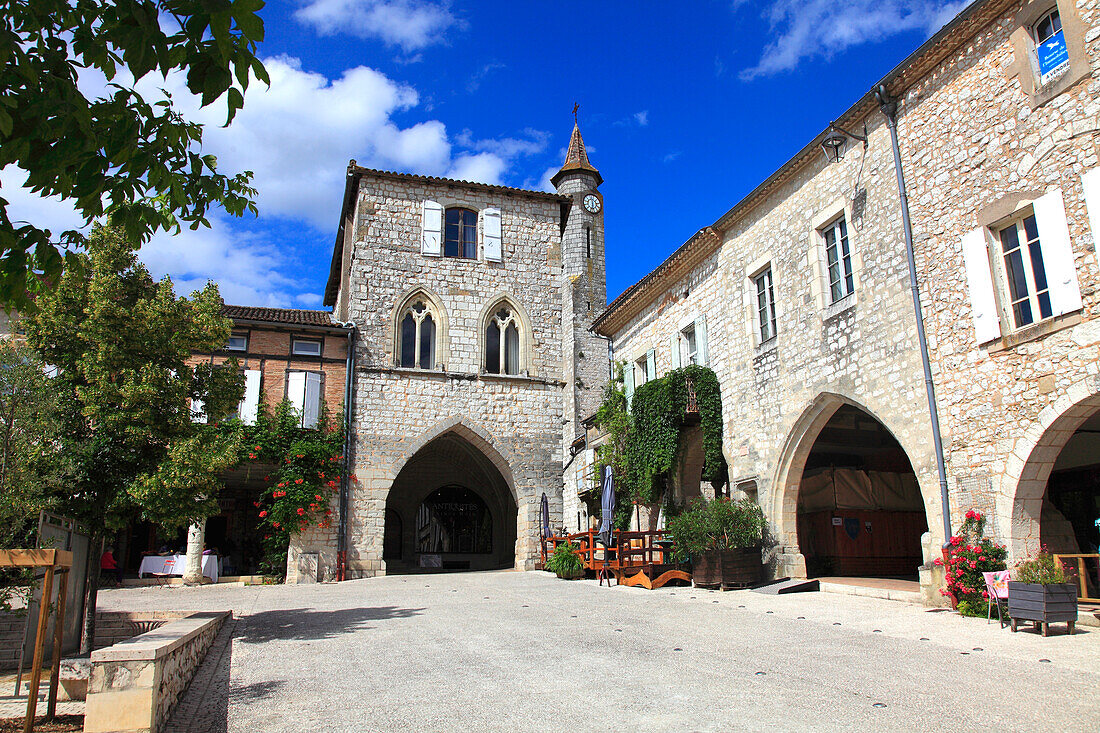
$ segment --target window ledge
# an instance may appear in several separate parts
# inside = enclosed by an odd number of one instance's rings
[[[1081,311],[1075,311],[1031,324],[996,339],[981,347],[991,354],[1002,352],[1023,344],[1040,339],[1057,332],[1079,324],[1083,321]]]
[[[565,386],[565,383],[559,380],[555,380],[526,375],[501,375],[486,373],[472,373],[441,370],[416,369],[392,366],[390,367],[359,367],[357,371],[364,373],[383,373],[409,377],[454,379],[458,380],[515,383],[538,384],[554,386]]]
[[[753,357],[755,359],[771,353],[777,351],[778,347],[778,340],[777,336],[774,336],[754,348]]]
[[[827,321],[838,316],[844,312],[855,307],[857,303],[856,293],[854,292],[833,303],[825,308],[822,317],[822,321]]]

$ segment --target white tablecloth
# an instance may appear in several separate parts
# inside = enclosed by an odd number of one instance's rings
[[[186,555],[174,555],[170,556],[147,556],[143,558],[139,567],[139,579],[147,574],[166,576],[182,576],[186,563]],[[211,554],[202,556],[202,573],[216,583],[219,576],[218,559],[216,555]]]

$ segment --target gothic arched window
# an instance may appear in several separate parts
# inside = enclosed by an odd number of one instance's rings
[[[486,325],[485,338],[485,369],[487,373],[515,375],[520,374],[520,322],[514,310],[507,304],[503,304],[492,312]]]
[[[419,369],[434,369],[437,363],[436,356],[437,324],[426,299],[413,299],[401,315],[398,322],[398,347],[397,362],[400,367]]]

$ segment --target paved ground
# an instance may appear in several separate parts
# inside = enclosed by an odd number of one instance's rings
[[[101,591],[101,608],[233,609],[239,617],[223,633],[175,715],[173,730],[194,732],[460,730],[902,730],[1097,731],[1100,727],[1100,631],[1042,637],[897,602],[820,593],[775,597],[744,591],[722,593],[685,588],[658,590],[598,587],[594,581],[565,582],[543,573],[494,572],[390,577],[318,586],[148,588]]]

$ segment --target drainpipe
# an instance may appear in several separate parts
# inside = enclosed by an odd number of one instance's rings
[[[944,538],[944,547],[948,546],[952,532],[948,488],[939,419],[918,285],[910,217],[897,130],[897,100],[890,97],[882,84],[874,92],[890,131],[895,168],[899,192],[911,291],[916,317],[917,333],[923,368],[941,497]]]
[[[339,324],[348,330],[344,407],[344,431],[343,464],[339,495],[339,516],[337,546],[337,581],[346,580],[348,508],[351,466],[351,451],[353,430],[355,345],[356,327],[352,321]]]

